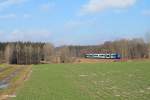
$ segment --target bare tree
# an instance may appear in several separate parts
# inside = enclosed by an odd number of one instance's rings
[[[60,53],[60,59],[61,63],[68,63],[72,62],[73,59],[72,58],[70,54],[70,52],[69,47],[65,46],[61,47],[59,51]]]
[[[7,44],[7,45],[5,49],[5,57],[6,63],[11,63],[13,58],[12,56],[13,54],[14,48],[13,44]]]
[[[44,58],[45,61],[51,62],[53,58],[54,50],[54,46],[52,44],[48,43],[46,43],[43,48]]]
[[[150,32],[147,32],[146,35],[146,40],[148,47],[148,55],[150,59]]]

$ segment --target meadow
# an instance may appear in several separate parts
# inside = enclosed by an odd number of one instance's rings
[[[120,62],[100,63],[96,63],[90,64],[86,63],[80,64],[52,64],[34,65],[32,69],[32,73],[29,79],[18,90],[16,95],[18,95],[12,100],[149,100],[150,96],[150,62],[146,61],[143,62],[141,61],[137,62]]]

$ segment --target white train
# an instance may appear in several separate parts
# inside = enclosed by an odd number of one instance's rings
[[[85,58],[89,58],[98,59],[121,59],[121,55],[117,53],[98,53],[100,54],[92,53],[88,53],[90,54],[85,54]]]

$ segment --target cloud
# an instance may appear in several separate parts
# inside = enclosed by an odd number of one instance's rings
[[[30,19],[32,16],[29,14],[25,14],[27,13],[20,15],[18,15],[14,13],[10,14],[0,15],[0,20],[4,20],[13,19],[21,18],[22,19]]]
[[[0,19],[13,19],[17,17],[17,15],[15,14],[8,14],[6,15],[0,15]]]
[[[74,20],[70,21],[66,23],[65,22],[64,28],[66,29],[70,29],[68,30],[72,29],[75,29],[81,27],[83,24],[83,22],[79,21],[72,21]]]
[[[17,5],[22,3],[27,0],[3,0],[1,1],[0,2],[0,10],[2,10],[9,7],[13,5]]]
[[[77,31],[81,29],[83,29],[83,27],[87,27],[85,28],[93,26],[95,22],[95,19],[87,20],[81,20],[77,19],[79,20],[71,20],[65,23],[64,26],[64,30],[69,31]]]
[[[41,4],[40,6],[40,10],[45,11],[43,12],[48,12],[49,11],[55,7],[55,3],[51,3],[49,2],[50,3]]]
[[[120,9],[127,8],[134,5],[135,4],[137,0],[89,0],[89,2],[81,7],[81,13],[85,14],[90,13],[94,13],[103,11],[109,9]]]
[[[150,10],[143,10],[142,13],[142,15],[146,16],[150,16]]]
[[[39,30],[31,30],[27,31],[21,30],[15,29],[17,30],[14,30],[10,32],[9,31],[6,35],[6,31],[4,34],[4,32],[0,32],[0,36],[1,34],[0,39],[2,41],[41,41],[45,42],[48,41],[52,34],[47,30],[43,29]]]
[[[30,14],[23,14],[23,18],[28,19],[32,17]]]

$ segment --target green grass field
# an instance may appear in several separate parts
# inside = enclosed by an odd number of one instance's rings
[[[17,100],[150,100],[150,62],[116,62],[112,63],[107,63],[85,64],[62,64],[40,65],[34,65],[32,74],[29,80],[25,82],[24,86],[17,91],[17,97],[12,99]]]

